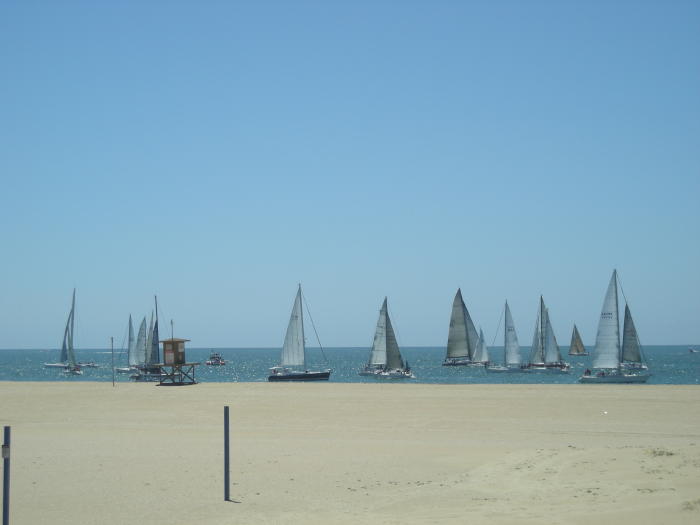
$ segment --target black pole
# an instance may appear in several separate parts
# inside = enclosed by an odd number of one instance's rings
[[[114,356],[114,352],[113,337],[111,337],[111,349],[112,369],[112,380],[113,388],[115,385],[115,375]]]
[[[4,426],[4,440],[2,448],[3,468],[3,518],[2,525],[9,525],[10,484],[10,440],[11,442],[10,432],[11,426]]]
[[[229,461],[230,457],[229,452],[229,406],[225,406],[224,409],[224,482],[225,486],[224,489],[225,501],[229,501],[230,497],[230,478]]]

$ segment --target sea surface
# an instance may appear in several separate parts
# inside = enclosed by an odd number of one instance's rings
[[[592,356],[576,357],[564,355],[565,360],[573,364],[569,374],[543,373],[488,373],[481,367],[441,367],[445,354],[445,347],[404,347],[400,350],[417,377],[413,380],[396,380],[359,376],[358,371],[368,359],[369,348],[325,348],[323,353],[317,348],[307,349],[308,369],[329,367],[333,369],[330,382],[347,383],[390,382],[442,384],[486,384],[490,383],[537,384],[562,384],[575,383],[584,370],[591,366]],[[60,369],[43,367],[43,363],[57,361],[59,352],[55,350],[0,350],[0,381],[112,381],[112,352],[104,349],[76,349],[78,361],[95,361],[100,368],[85,368],[83,376],[65,376]],[[202,362],[196,369],[196,379],[200,382],[266,382],[269,368],[278,364],[280,350],[269,348],[248,349],[244,348],[225,348],[214,349],[222,354],[228,364],[219,367],[203,365],[213,349],[205,348],[187,348],[187,362]],[[645,346],[644,353],[652,375],[648,384],[700,384],[700,353],[690,353],[688,345],[680,346]],[[127,365],[125,352],[115,351],[114,360],[117,367]],[[490,354],[495,361],[502,359],[503,347],[490,347]],[[129,381],[129,374],[115,374],[117,382]],[[526,362],[530,348],[522,347],[522,355]],[[569,351],[567,347],[562,347],[562,355]],[[700,345],[691,348],[700,349]]]

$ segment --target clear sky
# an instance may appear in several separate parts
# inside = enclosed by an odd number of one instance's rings
[[[384,295],[402,345],[445,345],[453,295],[460,286],[471,313],[491,343],[507,297],[522,345],[530,344],[540,294],[544,295],[559,343],[567,345],[575,321],[587,345],[593,343],[603,297],[612,269],[617,267],[643,344],[700,343],[700,2],[694,1],[241,1],[3,1],[0,5],[0,348],[54,348],[60,345],[73,287],[77,287],[76,346],[108,347],[110,335],[121,345],[130,312],[137,319],[150,312],[153,294],[158,294],[163,324],[174,318],[176,335],[190,338],[195,347],[281,346],[298,281],[302,282],[321,340],[325,346],[369,346]]]

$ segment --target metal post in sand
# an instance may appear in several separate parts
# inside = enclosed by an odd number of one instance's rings
[[[230,457],[229,450],[229,406],[225,406],[224,409],[224,486],[225,484],[224,491],[225,501],[230,501],[230,476],[229,461]]]
[[[3,469],[3,518],[2,525],[9,525],[10,486],[10,452],[11,430],[11,426],[4,426],[4,441],[2,447]]]

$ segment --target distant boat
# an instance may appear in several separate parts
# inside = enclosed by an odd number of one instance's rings
[[[458,289],[453,302],[450,320],[448,336],[447,351],[442,366],[467,366],[482,365],[485,363],[477,361],[478,354],[480,351],[480,338],[464,302],[460,289]]]
[[[485,341],[483,331],[480,327],[479,332],[479,339],[476,352],[474,353],[474,357],[472,363],[470,363],[470,366],[488,366],[490,362],[489,359],[489,353],[488,348]]]
[[[522,359],[520,353],[520,349],[513,320],[507,301],[505,302],[504,340],[504,358],[503,365],[492,365],[485,368],[489,372],[528,372],[529,368],[522,364]]]
[[[593,372],[587,370],[578,380],[582,383],[646,383],[650,376],[644,360],[638,336],[629,307],[626,303],[625,310],[622,345],[620,345],[620,338],[617,271],[614,270],[606,293],[600,317],[594,351]]]
[[[548,311],[541,295],[539,309],[534,333],[531,353],[528,368],[533,371],[541,371],[563,373],[569,373],[570,365],[562,360],[560,349],[553,330]]]
[[[205,364],[211,366],[222,366],[226,365],[226,360],[222,357],[220,353],[216,352],[212,352],[209,357]]]
[[[380,312],[375,331],[373,343],[368,362],[365,366],[359,373],[359,375],[371,376],[394,379],[415,378],[408,363],[403,361],[388,312],[387,299],[385,296]]]
[[[569,349],[569,356],[585,356],[589,355],[584,346],[581,337],[575,324],[574,325],[572,334],[571,343]]]
[[[74,375],[82,375],[82,371],[80,366],[76,361],[73,344],[74,336],[75,302],[75,288],[73,291],[71,309],[66,323],[62,345],[61,352],[58,363],[45,363],[44,366],[51,368],[62,368],[64,373]]]
[[[689,352],[690,353],[700,353],[700,351],[696,349],[690,348],[689,349],[688,348]]]
[[[131,376],[131,379],[138,382],[153,382],[160,381],[164,375],[160,366],[159,333],[158,306],[157,297],[154,297],[155,309],[155,316],[151,313],[150,325],[146,330],[146,317],[144,317],[141,324],[136,342],[135,351],[135,357],[137,373]]]
[[[303,314],[301,285],[299,285],[290,318],[281,354],[280,365],[270,369],[269,381],[301,381],[328,380],[331,373],[330,369],[315,371],[308,370],[306,366],[306,357]]]
[[[135,340],[133,326],[132,317],[133,316],[129,315],[128,330],[128,337],[127,360],[128,366],[116,368],[116,372],[121,373],[130,373],[136,371],[137,369],[136,343]]]

